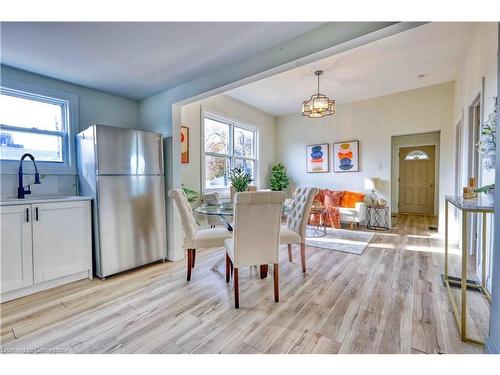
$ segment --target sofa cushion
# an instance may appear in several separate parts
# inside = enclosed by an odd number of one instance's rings
[[[341,200],[344,193],[343,191],[334,191],[326,189],[324,192],[324,205],[327,206],[339,207],[340,205]]]
[[[348,191],[345,191],[342,197],[341,201],[340,206],[346,208],[354,208],[357,202],[363,202],[366,194]]]
[[[339,210],[339,214],[345,216],[354,216],[355,214],[356,213],[354,208],[339,207],[338,210]]]

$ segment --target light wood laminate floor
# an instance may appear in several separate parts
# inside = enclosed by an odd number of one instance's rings
[[[9,302],[1,304],[1,339],[3,352],[112,353],[483,353],[482,347],[462,343],[459,339],[448,297],[440,279],[443,266],[443,241],[427,227],[433,223],[434,217],[399,215],[391,232],[378,232],[363,254],[357,255],[316,248],[307,248],[307,274],[301,272],[299,249],[294,247],[294,262],[288,262],[286,247],[281,248],[280,277],[281,301],[274,303],[272,276],[261,281],[257,267],[240,270],[240,309],[234,309],[232,287],[225,283],[223,249],[198,250],[192,282],[185,282],[185,262],[155,264],[106,279],[84,280]],[[471,335],[485,337],[489,318],[489,306],[483,297],[472,291],[469,295],[469,306],[476,319],[469,321]],[[451,269],[458,275],[459,258],[455,250]],[[217,272],[210,269],[216,262],[218,266]]]

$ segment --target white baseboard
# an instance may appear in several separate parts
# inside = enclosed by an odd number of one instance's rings
[[[44,282],[27,287],[8,292],[1,295],[1,303],[2,303],[25,296],[49,289],[65,284],[79,280],[86,279],[92,279],[92,270],[86,270],[75,274]]]

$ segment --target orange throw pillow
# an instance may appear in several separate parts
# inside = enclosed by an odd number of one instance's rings
[[[315,196],[313,200],[313,203],[316,205],[323,205],[324,203],[324,191],[323,189],[319,189],[319,191]]]
[[[354,208],[356,203],[359,202],[363,202],[365,197],[365,194],[361,193],[346,191],[345,191],[342,197],[340,205],[341,207],[350,208]]]
[[[325,190],[324,195],[324,202],[325,206],[330,207],[339,207],[341,202],[342,196],[343,198],[344,192],[342,191],[337,191]]]

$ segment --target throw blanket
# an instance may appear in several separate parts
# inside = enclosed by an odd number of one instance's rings
[[[339,212],[338,207],[332,206],[325,206],[326,212],[325,216],[326,224],[325,222],[326,225],[337,229],[341,228],[340,220],[340,216]],[[321,217],[320,219],[320,214],[315,213],[311,213],[310,216],[309,220],[309,224],[314,225],[319,225],[320,223]]]

